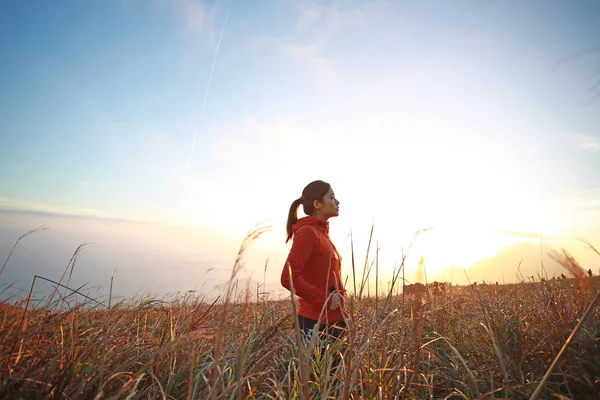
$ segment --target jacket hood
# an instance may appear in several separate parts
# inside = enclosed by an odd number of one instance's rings
[[[293,232],[296,233],[299,228],[305,225],[313,225],[317,226],[321,229],[323,229],[327,234],[329,230],[329,222],[327,221],[323,221],[313,216],[305,216],[307,217],[300,218],[292,227]]]

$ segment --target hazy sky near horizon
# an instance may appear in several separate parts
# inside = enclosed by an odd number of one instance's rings
[[[332,237],[344,251],[348,246],[347,234],[352,230],[364,249],[372,220],[380,243],[393,261],[417,229],[435,227],[416,247],[436,269],[453,264],[466,265],[489,255],[512,240],[542,235],[550,240],[582,236],[598,243],[600,206],[600,3],[596,1],[362,1],[122,0],[45,2],[3,1],[0,11],[0,208],[184,225],[205,232],[217,232],[239,243],[247,229],[267,217],[275,228],[268,245],[281,255],[288,249],[283,245],[285,219],[289,206],[307,183],[317,178],[331,182],[341,202],[341,216],[332,223]]]

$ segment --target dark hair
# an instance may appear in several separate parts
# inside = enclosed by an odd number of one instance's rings
[[[292,226],[298,221],[297,212],[298,207],[302,204],[305,215],[312,215],[314,208],[314,201],[316,200],[322,202],[324,197],[330,189],[330,184],[320,180],[317,180],[310,183],[303,189],[302,196],[294,201],[291,205],[288,216],[287,223],[287,236],[286,243],[292,238],[293,234]]]

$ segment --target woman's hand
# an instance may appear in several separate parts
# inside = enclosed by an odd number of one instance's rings
[[[334,292],[331,297],[331,306],[330,304],[329,310],[332,311],[336,310],[342,306],[342,297],[340,293],[338,292]]]

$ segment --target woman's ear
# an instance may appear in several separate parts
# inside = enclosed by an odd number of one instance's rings
[[[320,209],[322,206],[321,202],[317,201],[319,200],[314,200],[313,203],[313,208],[317,210],[321,210]]]

